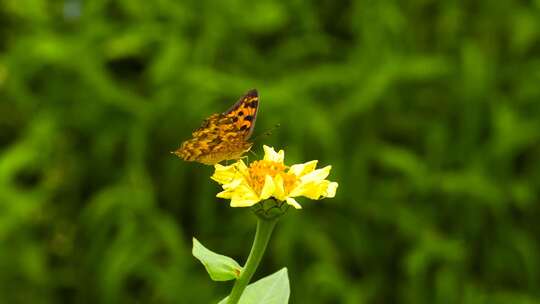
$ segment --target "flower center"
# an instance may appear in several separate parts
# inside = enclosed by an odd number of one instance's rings
[[[284,172],[288,167],[282,163],[273,161],[263,160],[252,162],[249,166],[249,178],[248,180],[251,187],[260,195],[265,182],[266,176],[270,176],[273,178],[278,175],[282,176],[284,187],[285,192],[288,193],[293,189],[297,181],[297,178],[295,174]]]

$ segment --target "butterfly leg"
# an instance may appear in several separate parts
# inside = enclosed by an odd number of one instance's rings
[[[248,151],[251,153],[256,157],[258,157],[258,155],[254,152],[251,150]],[[246,157],[248,157],[247,154]]]

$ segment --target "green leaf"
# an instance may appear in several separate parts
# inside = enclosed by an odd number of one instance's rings
[[[236,279],[238,278],[243,268],[233,259],[229,257],[215,253],[203,246],[197,239],[193,238],[193,247],[192,252],[193,256],[197,258],[204,265],[212,280],[217,281],[226,281]]]
[[[238,304],[284,304],[288,303],[290,292],[289,282],[287,268],[284,268],[271,275],[261,279],[254,283],[248,285],[241,298]],[[217,304],[226,304],[229,297],[227,297]]]

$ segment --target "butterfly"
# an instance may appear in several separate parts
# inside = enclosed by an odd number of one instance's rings
[[[201,126],[192,133],[192,138],[184,141],[178,149],[172,152],[183,160],[199,162],[208,165],[212,165],[220,162],[224,160],[231,160],[241,158],[244,153],[250,150],[253,144],[248,141],[253,132],[257,116],[259,101],[258,92],[254,89],[250,90],[234,104],[231,108],[224,112],[219,114],[213,114],[204,121]]]

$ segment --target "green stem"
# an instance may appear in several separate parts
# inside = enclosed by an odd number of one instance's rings
[[[258,218],[257,227],[254,241],[248,258],[244,268],[234,285],[230,295],[227,304],[237,304],[243,292],[247,286],[256,270],[260,262],[265,251],[271,235],[277,221],[278,217],[271,219],[266,219]]]

